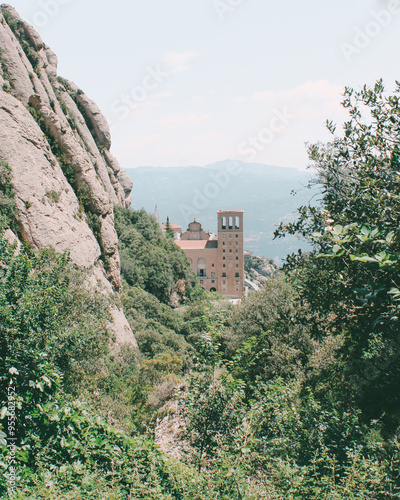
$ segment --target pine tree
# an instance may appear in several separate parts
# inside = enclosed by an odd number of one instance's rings
[[[170,225],[169,218],[167,215],[166,228],[166,237],[170,239],[174,239],[174,233]]]

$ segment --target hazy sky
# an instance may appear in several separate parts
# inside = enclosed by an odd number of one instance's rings
[[[305,169],[308,163],[305,143],[329,139],[323,124],[328,117],[341,124],[346,117],[339,104],[344,86],[360,87],[382,77],[389,89],[393,88],[395,79],[399,79],[400,0],[177,0],[15,0],[12,4],[22,16],[37,28],[43,39],[59,56],[59,75],[76,82],[97,104],[112,125],[113,151],[124,168],[146,165],[162,166],[201,165],[230,158]]]

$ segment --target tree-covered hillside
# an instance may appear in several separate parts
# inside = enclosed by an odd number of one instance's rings
[[[57,256],[51,249],[36,253],[23,247],[18,253],[3,235],[0,239],[1,410],[0,449],[1,496],[7,498],[6,486],[15,478],[15,498],[44,499],[190,499],[259,500],[272,499],[383,500],[400,498],[399,310],[400,288],[400,188],[399,107],[400,85],[393,95],[387,96],[380,81],[373,89],[345,90],[344,105],[350,116],[341,133],[330,123],[332,142],[309,147],[318,174],[314,182],[320,193],[320,206],[301,206],[297,222],[280,226],[276,235],[299,234],[311,243],[312,251],[288,256],[284,269],[234,308],[224,298],[206,294],[196,283],[184,254],[168,239],[163,238],[155,221],[143,211],[116,210],[115,217],[119,240],[124,287],[121,302],[138,342],[140,351],[125,347],[110,354],[106,325],[110,318],[103,294],[89,294],[84,285],[85,275],[70,263],[67,254]],[[2,232],[13,219],[12,193],[3,189],[8,220],[2,217]],[[6,445],[16,421],[16,448]]]

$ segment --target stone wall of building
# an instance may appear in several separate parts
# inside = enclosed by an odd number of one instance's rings
[[[244,249],[243,226],[243,211],[218,211],[218,261],[220,286],[218,291],[227,296],[233,298],[237,298],[242,296],[244,292]]]
[[[243,211],[219,211],[218,216],[218,239],[204,232],[199,222],[194,221],[190,223],[188,229],[176,243],[186,254],[193,270],[197,276],[202,287],[208,291],[216,291],[231,298],[241,298],[244,292],[244,262]]]

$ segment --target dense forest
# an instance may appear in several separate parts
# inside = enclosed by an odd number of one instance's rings
[[[85,290],[85,273],[70,262],[68,253],[58,255],[49,248],[38,252],[22,247],[19,254],[3,234],[17,222],[7,165],[1,165],[0,308],[0,477],[16,477],[15,498],[20,499],[320,499],[400,499],[400,275],[400,82],[389,97],[379,81],[373,89],[345,90],[343,104],[350,116],[340,132],[328,121],[332,142],[310,146],[309,151],[319,195],[309,206],[300,206],[297,221],[278,227],[275,237],[296,234],[311,242],[312,252],[289,255],[282,270],[235,308],[217,294],[206,294],[198,285],[184,254],[170,239],[164,238],[155,220],[145,212],[116,208],[115,217],[124,283],[121,302],[140,347],[110,351],[106,325],[110,320],[106,297]],[[5,430],[11,414],[16,415],[15,448],[7,447]],[[7,481],[0,480],[0,498],[7,498]]]

